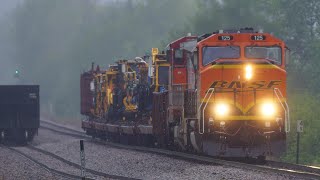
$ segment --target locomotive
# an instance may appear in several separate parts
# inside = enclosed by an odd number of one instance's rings
[[[147,145],[154,144],[159,147],[223,157],[255,157],[264,158],[268,156],[279,157],[286,149],[286,136],[290,129],[289,107],[286,101],[286,64],[289,60],[290,51],[284,42],[271,34],[249,28],[244,28],[237,30],[222,30],[198,36],[187,35],[168,44],[164,51],[160,52],[157,48],[152,48],[152,55],[139,57],[129,60],[119,60],[112,64],[105,70],[92,66],[91,70],[81,74],[80,86],[81,92],[81,114],[86,117],[82,122],[82,127],[90,136],[105,138],[116,141],[123,141]]]

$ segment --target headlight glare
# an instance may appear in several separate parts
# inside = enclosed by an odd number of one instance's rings
[[[218,103],[215,107],[215,111],[216,115],[220,116],[224,116],[224,115],[228,114],[229,110],[229,108],[227,104],[221,103],[219,105]]]
[[[252,66],[248,64],[247,66],[246,64],[245,71],[245,77],[248,81],[249,80],[252,78],[253,74]]]
[[[275,115],[276,109],[275,110],[275,105],[272,103],[266,103],[262,105],[261,110],[262,114],[265,116],[271,116]]]

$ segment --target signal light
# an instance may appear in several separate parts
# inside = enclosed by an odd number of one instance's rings
[[[14,77],[17,78],[19,77],[19,70],[16,69],[15,72]]]

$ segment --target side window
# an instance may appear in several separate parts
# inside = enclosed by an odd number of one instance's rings
[[[290,49],[286,48],[285,51],[285,57],[286,65],[288,65],[290,61],[290,52],[291,54]]]
[[[194,51],[193,53],[192,60],[194,67],[195,70],[199,69],[198,68],[198,51]]]
[[[177,50],[174,50],[174,63],[172,64],[177,65],[182,65],[184,64],[184,60],[183,57],[184,59],[183,53],[184,55],[184,51],[179,49],[175,49]]]
[[[159,66],[158,71],[158,75],[159,73],[158,78],[159,78],[158,81],[159,85],[168,85],[169,83],[169,67],[165,66]]]
[[[173,52],[175,52],[175,58],[178,59],[182,59],[183,57],[183,51],[179,49],[177,49]]]

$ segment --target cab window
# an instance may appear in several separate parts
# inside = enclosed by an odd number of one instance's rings
[[[223,47],[203,47],[202,52],[203,59],[202,62],[203,66],[205,66],[219,59],[229,59],[240,58],[240,47],[236,46],[227,46]]]
[[[264,59],[274,64],[281,65],[282,62],[281,49],[280,47],[265,47],[251,46],[245,48],[245,57],[249,59]]]

